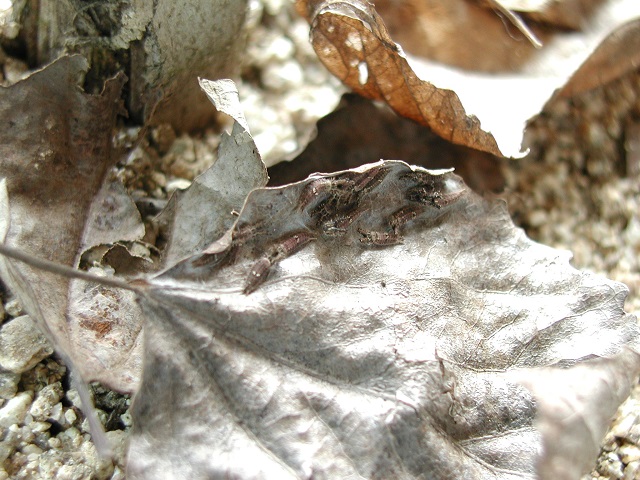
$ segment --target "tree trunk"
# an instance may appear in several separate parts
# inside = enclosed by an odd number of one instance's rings
[[[66,53],[82,53],[89,61],[92,67],[85,80],[85,89],[95,93],[101,91],[104,80],[123,70],[130,79],[124,91],[124,99],[131,119],[139,123],[170,123],[177,131],[187,131],[203,127],[214,117],[215,111],[200,92],[197,76],[213,79],[235,77],[239,72],[239,57],[245,42],[244,30],[248,7],[248,0],[112,0],[93,2],[82,0],[15,0],[14,5],[14,16],[22,26],[20,37],[31,67],[41,66]]]

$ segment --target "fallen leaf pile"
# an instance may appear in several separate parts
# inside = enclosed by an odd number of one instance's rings
[[[222,134],[217,160],[185,190],[176,192],[155,220],[162,241],[148,246],[141,215],[112,169],[127,153],[113,147],[112,138],[123,103],[124,75],[109,79],[99,95],[79,89],[90,68],[81,55],[65,55],[14,85],[0,88],[0,235],[4,245],[78,269],[89,253],[102,274],[121,277],[125,288],[50,273],[1,256],[1,278],[53,343],[64,360],[85,382],[97,381],[134,396],[127,478],[332,478],[535,479],[578,478],[591,467],[608,423],[640,374],[640,332],[635,317],[624,312],[626,286],[571,267],[569,255],[534,242],[513,225],[504,202],[479,195],[450,169],[427,169],[397,160],[372,159],[355,168],[341,168],[272,187],[240,106],[233,81],[200,79],[200,87],[218,111],[233,117],[231,132]],[[467,113],[457,90],[445,90],[419,78],[371,4],[360,0],[297,3],[311,23],[311,41],[324,64],[357,94],[387,103],[396,113],[425,126],[448,141],[497,156],[520,153],[501,149],[496,135]],[[579,31],[592,13],[577,21],[567,2],[543,2],[531,12],[515,2],[459,2],[447,6],[472,9],[481,18],[494,14],[487,4],[507,13],[512,22],[537,22],[532,31],[522,23],[520,33],[551,42],[543,23]],[[587,79],[609,62],[625,73],[635,60],[610,58],[638,39],[636,20],[609,37],[563,88],[562,96],[589,87]],[[109,253],[116,252],[127,273],[108,268]],[[465,165],[474,186],[486,185]],[[386,11],[392,2],[376,2]]]

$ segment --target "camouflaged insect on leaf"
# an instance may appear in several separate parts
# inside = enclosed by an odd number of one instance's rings
[[[222,241],[142,284],[142,305],[147,317],[145,371],[133,408],[134,428],[129,455],[130,478],[429,478],[510,479],[575,478],[590,467],[611,415],[627,394],[639,370],[638,329],[634,317],[622,312],[626,287],[571,268],[569,256],[530,241],[511,223],[504,204],[479,199],[450,171],[431,172],[396,161],[386,161],[328,175],[316,175],[296,184],[252,191],[226,243]],[[583,370],[605,380],[611,388],[575,381]],[[561,422],[555,405],[570,405]],[[538,428],[545,420],[561,429]],[[570,468],[557,459],[572,458]]]

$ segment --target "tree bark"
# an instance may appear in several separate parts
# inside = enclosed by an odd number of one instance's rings
[[[123,96],[131,119],[139,123],[169,123],[178,131],[188,131],[203,127],[214,118],[215,113],[200,91],[197,80],[199,76],[211,79],[232,78],[239,74],[240,54],[245,42],[244,30],[249,0],[185,0],[178,2],[171,0],[104,0],[100,2],[81,0],[17,0],[13,5],[22,27],[21,37],[31,66],[36,67],[49,63],[65,53],[81,53],[89,60],[91,68],[85,80],[85,88],[92,93],[99,93],[105,80],[119,71],[124,71],[129,79]]]

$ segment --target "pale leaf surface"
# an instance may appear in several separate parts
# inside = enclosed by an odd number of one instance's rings
[[[86,95],[78,86],[88,68],[86,60],[79,56],[63,57],[27,78],[7,88],[0,88],[0,117],[4,125],[0,130],[0,177],[5,178],[8,196],[3,239],[7,245],[67,266],[76,266],[85,247],[115,239],[132,239],[144,233],[139,216],[130,217],[132,210],[120,191],[109,194],[107,185],[102,189],[110,168],[118,160],[112,149],[112,134],[117,114],[121,112],[120,94],[125,76],[119,75],[107,82],[101,95]],[[107,308],[103,301],[93,306],[93,287],[17,263],[13,265],[3,258],[2,280],[16,293],[27,312],[49,336],[55,347],[82,375],[85,380],[100,380],[116,389],[130,391],[137,380],[140,367],[140,316],[129,292],[104,288],[96,298],[108,297],[112,306]],[[85,292],[81,298],[73,299],[76,290]],[[106,214],[105,203],[111,206],[112,217]],[[109,318],[110,310],[118,319]]]
[[[638,328],[634,317],[623,312],[625,286],[571,268],[568,254],[534,243],[511,223],[504,204],[478,198],[452,172],[431,172],[393,160],[279,187],[252,191],[232,232],[230,243],[191,257],[153,279],[138,282],[147,319],[144,375],[133,409],[134,428],[129,455],[130,478],[329,478],[534,479],[542,463],[560,456],[579,459],[574,471],[589,470],[596,438],[627,393],[638,371]],[[550,441],[548,429],[536,427],[561,403],[575,419],[574,440],[543,454]],[[565,383],[578,388],[550,388],[556,378],[581,378],[585,369],[601,381]],[[569,402],[578,395],[588,402]]]
[[[226,79],[215,81],[200,79],[200,86],[209,99],[218,110],[230,116],[235,120],[231,134],[223,133],[216,163],[196,178],[190,187],[184,191],[176,191],[159,217],[159,222],[164,225],[167,242],[164,252],[164,265],[171,265],[196,252],[204,249],[207,245],[220,238],[236,221],[237,215],[250,191],[266,184],[268,176],[253,139],[250,134],[246,120],[240,106],[237,89],[232,81]]]
[[[567,29],[579,30],[584,27],[593,11],[597,9],[605,0],[490,0],[479,0],[480,4],[484,4],[490,8],[493,7],[492,3],[500,4],[503,8],[519,14],[524,14],[524,22],[530,21],[543,23],[547,26],[552,26]]]

